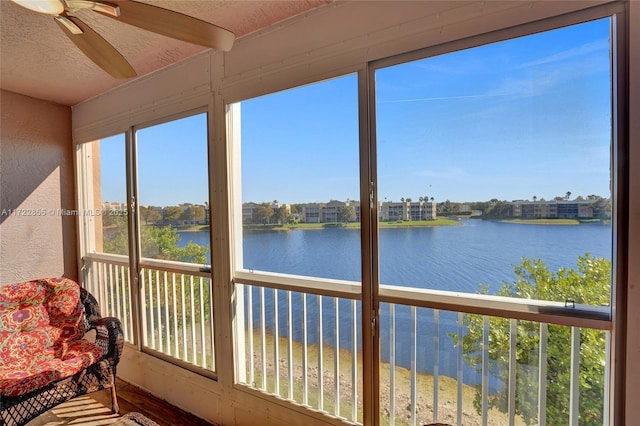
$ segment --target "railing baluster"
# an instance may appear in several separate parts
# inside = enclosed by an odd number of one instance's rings
[[[204,278],[199,276],[200,304],[200,322],[199,320],[201,334],[200,337],[201,339],[200,346],[202,354],[201,357],[202,363],[201,367],[206,368],[207,366],[207,360],[206,341],[205,320],[204,297]],[[196,347],[198,346],[194,345]]]
[[[488,389],[489,367],[489,320],[488,316],[483,316],[483,332],[482,355],[482,425],[487,426],[488,420]]]
[[[458,333],[457,356],[457,424],[458,426],[462,425],[463,403],[463,367],[464,363],[463,358],[463,344],[464,322],[464,314],[460,311],[458,314]]]
[[[171,353],[170,328],[169,308],[168,285],[168,273],[165,271],[163,274],[163,279],[164,301],[164,312],[165,322],[164,333],[161,329],[161,333],[165,336],[166,346],[166,353],[170,355]],[[161,348],[162,351],[162,345]]]
[[[176,274],[172,274],[172,291],[173,305],[174,307],[173,312],[173,316],[174,352],[174,356],[179,359],[179,341],[178,318],[179,314],[178,309],[178,302],[176,286]]]
[[[357,323],[357,308],[356,299],[351,299],[352,313],[352,367],[351,365],[352,373],[352,420],[356,423],[358,415],[358,402],[357,398],[358,394],[358,377],[357,373],[358,369],[357,348],[358,344],[357,339],[357,334],[358,330]]]
[[[128,268],[124,267],[120,267],[120,280],[122,284],[120,288],[121,292],[122,304],[122,317],[124,326],[123,330],[125,341],[130,341],[132,326],[130,322],[130,303],[130,295],[127,289],[129,288],[128,282]],[[125,272],[127,272],[127,274],[125,277]]]
[[[108,264],[108,288],[107,288],[109,308],[106,312],[106,316],[115,316],[116,314],[115,304],[114,297],[114,292],[115,285],[113,276],[114,274],[113,270],[115,266],[112,264]]]
[[[99,266],[101,262],[99,261],[92,261],[90,262],[85,262],[85,266],[83,270],[83,274],[85,278],[87,290],[94,295],[94,296],[98,294],[96,291],[97,280],[96,275],[96,270]]]
[[[145,279],[144,270],[140,271],[140,286],[141,302],[142,306],[141,307],[142,335],[138,338],[142,339],[142,343],[144,346],[148,346],[147,325],[147,299],[146,297],[148,284]]]
[[[513,319],[510,319],[510,336],[509,343],[510,341],[509,362],[508,397],[508,407],[509,425],[512,426],[515,424],[515,410],[516,388],[516,374],[517,352],[517,320]]]
[[[287,327],[288,361],[288,397],[290,400],[294,400],[293,389],[293,372],[294,374],[293,365],[293,331],[292,308],[292,291],[287,291]]]
[[[106,283],[107,273],[107,264],[102,263],[99,272],[99,286],[100,290],[99,294],[100,301],[99,299],[99,304],[101,308],[101,312],[109,312],[108,308],[107,297]]]
[[[182,325],[181,323],[182,331],[182,360],[188,361],[188,349],[187,330],[187,326],[186,311],[187,313],[186,304],[186,294],[185,296],[186,289],[185,284],[184,275],[181,275],[181,301]]]
[[[248,318],[247,327],[249,355],[249,383],[251,386],[255,386],[255,375],[254,352],[254,347],[253,338],[254,334],[253,303],[253,286],[249,285],[246,285],[247,292],[247,314]]]
[[[114,294],[115,298],[115,310],[114,315],[118,318],[123,319],[122,315],[122,310],[121,306],[120,293],[121,286],[124,284],[120,280],[120,272],[123,268],[120,266],[116,265],[114,266],[115,270],[114,274],[115,276],[115,282],[114,286],[112,290]],[[126,324],[123,320],[123,333],[126,340]]]
[[[389,418],[390,426],[395,425],[395,380],[396,358],[395,345],[396,347],[395,338],[395,304],[389,304],[390,310],[390,346],[389,375],[390,385],[389,390],[390,394],[389,398],[390,402],[389,413],[390,411]]]
[[[196,327],[195,320],[196,322],[195,307],[194,282],[194,277],[190,275],[189,279],[190,287],[190,297],[191,321],[191,339],[192,363],[197,365],[196,334]]]
[[[266,350],[266,332],[265,309],[265,288],[260,286],[260,293],[261,315],[261,339],[262,371],[262,385],[261,389],[266,391],[267,387],[267,383]]]
[[[546,400],[547,378],[547,360],[548,356],[547,352],[548,338],[548,325],[545,323],[540,323],[539,352],[539,379],[538,383],[539,387],[538,394],[538,426],[546,426]]]
[[[153,285],[152,272],[149,268],[147,276],[149,295],[148,301],[150,324],[150,329],[146,331],[150,335],[151,339],[151,343],[150,347],[156,350],[155,337],[155,319],[153,309],[154,309],[153,292]]]
[[[156,296],[156,302],[154,307],[156,312],[157,318],[158,345],[157,349],[161,351],[163,350],[163,341],[162,310],[160,306],[161,301],[160,278],[160,271],[156,269],[155,273],[155,277],[156,283],[155,282]]]
[[[318,408],[321,412],[324,408],[324,381],[323,350],[323,305],[322,301],[323,297],[322,295],[317,295],[318,301],[318,390],[319,394],[318,401]]]
[[[417,310],[415,306],[411,306],[411,363],[410,390],[411,394],[410,409],[410,425],[415,426],[417,421],[416,415],[417,387]]]
[[[273,288],[273,315],[274,313],[273,322],[273,333],[274,349],[273,353],[274,359],[273,361],[274,365],[274,378],[275,394],[280,395],[280,380],[279,357],[279,332],[278,297],[278,290]]]
[[[302,357],[303,379],[303,405],[308,405],[308,335],[307,330],[308,326],[307,309],[307,294],[303,292],[302,297],[302,320],[303,346],[302,348],[303,352]]]
[[[433,379],[433,422],[438,423],[439,388],[439,352],[440,348],[439,329],[439,310],[435,309],[433,312],[434,318],[434,327],[433,350],[434,354]]]
[[[611,395],[610,392],[610,378],[611,368],[605,368],[604,377],[604,396],[603,400],[604,404],[603,421],[603,426],[608,426],[610,423],[610,405],[609,403]],[[605,333],[605,366],[611,366],[611,333],[608,329]]]
[[[211,278],[207,277],[206,282],[207,287],[209,296],[208,299],[210,308],[208,312],[210,316],[210,320],[207,322],[210,326],[209,331],[209,337],[211,343],[209,347],[211,356],[210,355],[211,368],[212,372],[216,370],[215,355],[215,321],[213,309],[214,308],[213,297],[213,293],[212,282]]]
[[[580,328],[573,326],[571,329],[571,355],[570,378],[570,403],[569,422],[571,426],[577,426],[579,423],[579,389],[580,367]]]
[[[339,324],[339,303],[338,298],[333,297],[334,305],[335,334],[334,359],[334,412],[336,416],[340,416],[340,362],[339,355],[340,351]]]

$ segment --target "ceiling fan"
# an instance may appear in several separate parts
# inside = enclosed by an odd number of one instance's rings
[[[153,32],[184,41],[228,52],[233,44],[235,37],[231,31],[205,21],[171,10],[131,0],[94,1],[90,0],[11,0],[15,3],[32,11],[53,16],[58,25],[74,44],[89,58],[113,77],[118,78],[130,78],[136,76],[136,72],[121,54],[108,42],[79,18],[69,14],[84,9],[89,9],[122,22]]]

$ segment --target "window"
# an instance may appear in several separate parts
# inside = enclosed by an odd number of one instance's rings
[[[134,342],[129,265],[129,238],[130,212],[128,206],[126,174],[126,138],[123,133],[78,146],[82,176],[80,193],[82,205],[78,218],[83,230],[82,244],[85,255],[84,278],[89,290],[98,300],[104,313],[116,316],[121,319],[125,340]],[[105,256],[110,258],[111,262],[102,262]]]
[[[142,258],[154,258],[200,264],[210,264],[209,242],[208,167],[207,144],[207,114],[199,114],[184,118],[140,129],[135,132],[137,156],[138,197],[139,201],[141,253]]]
[[[436,290],[451,298],[463,293],[524,298],[532,305],[551,300],[558,311],[573,309],[576,304],[591,305],[593,310],[608,314],[611,296],[612,224],[611,191],[612,113],[611,22],[608,18],[376,69],[375,75],[379,202],[380,283],[389,288]],[[417,386],[431,390],[408,407],[410,417],[422,423],[438,419],[453,421],[463,414],[468,417],[506,423],[505,414],[529,424],[544,416],[549,424],[569,424],[569,418],[579,412],[581,422],[600,424],[605,414],[607,335],[603,330],[561,326],[390,303],[383,303],[381,310],[381,371],[394,383],[403,377],[396,369],[409,369],[413,387],[391,389],[384,397],[394,418],[406,416],[405,407],[394,407],[394,402],[407,396]],[[574,408],[568,401],[575,384],[581,395]],[[579,385],[568,375],[572,361],[574,373],[580,365]],[[457,401],[458,411],[448,409],[442,399]],[[471,302],[486,307],[491,297]],[[428,403],[440,409],[424,410],[417,406]],[[424,304],[435,295],[427,291]]]
[[[241,134],[232,134],[235,151],[240,153],[241,187],[235,203],[235,219],[241,229],[242,241],[236,241],[238,277],[236,291],[241,296],[236,309],[244,314],[236,330],[236,338],[243,349],[237,355],[239,382],[272,394],[355,421],[362,418],[358,401],[362,386],[361,368],[360,305],[359,298],[361,283],[358,116],[356,75],[350,75],[245,101],[230,107],[233,120],[239,120]],[[265,283],[271,280],[284,280],[292,284],[285,289],[269,288]],[[331,292],[326,280],[331,280],[339,292]]]
[[[170,361],[178,361],[206,375],[215,376],[213,301],[211,288],[208,165],[207,113],[193,113],[177,119],[130,129],[133,137],[129,139],[123,134],[79,146],[82,180],[82,199],[87,211],[97,213],[84,215],[81,220],[85,234],[84,261],[85,282],[89,289],[99,297],[104,315],[118,316],[124,324],[127,341],[141,344],[145,350]],[[136,322],[140,324],[141,336],[134,335]]]
[[[108,253],[122,255],[128,255],[128,215],[125,158],[126,153],[125,136],[122,134],[87,144],[86,149],[89,153],[87,160],[92,162],[93,170],[92,190],[93,200],[89,202],[84,211],[87,221],[93,224],[92,237],[89,242],[91,251],[99,253]]]

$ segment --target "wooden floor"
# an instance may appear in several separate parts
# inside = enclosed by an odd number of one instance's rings
[[[118,379],[117,384],[118,398],[120,414],[111,414],[111,403],[110,390],[101,391],[73,399],[66,403],[60,405],[28,423],[28,426],[56,426],[63,425],[86,426],[97,426],[108,425],[116,421],[121,416],[130,412],[139,412],[162,426],[201,426],[211,424],[163,401],[132,385]]]

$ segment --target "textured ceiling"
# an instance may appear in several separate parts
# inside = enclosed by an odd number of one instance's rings
[[[8,0],[0,0],[0,46],[0,87],[6,90],[65,105],[74,105],[129,81],[113,78],[84,56],[59,28],[52,17],[32,12],[21,7]],[[230,30],[240,37],[325,4],[332,0],[295,0],[289,1],[267,0],[262,1],[240,0],[223,1],[219,0],[145,0],[144,2],[190,15]],[[74,13],[106,39],[126,58],[140,76],[144,75],[204,51],[206,48],[152,33],[117,21],[88,10]]]

